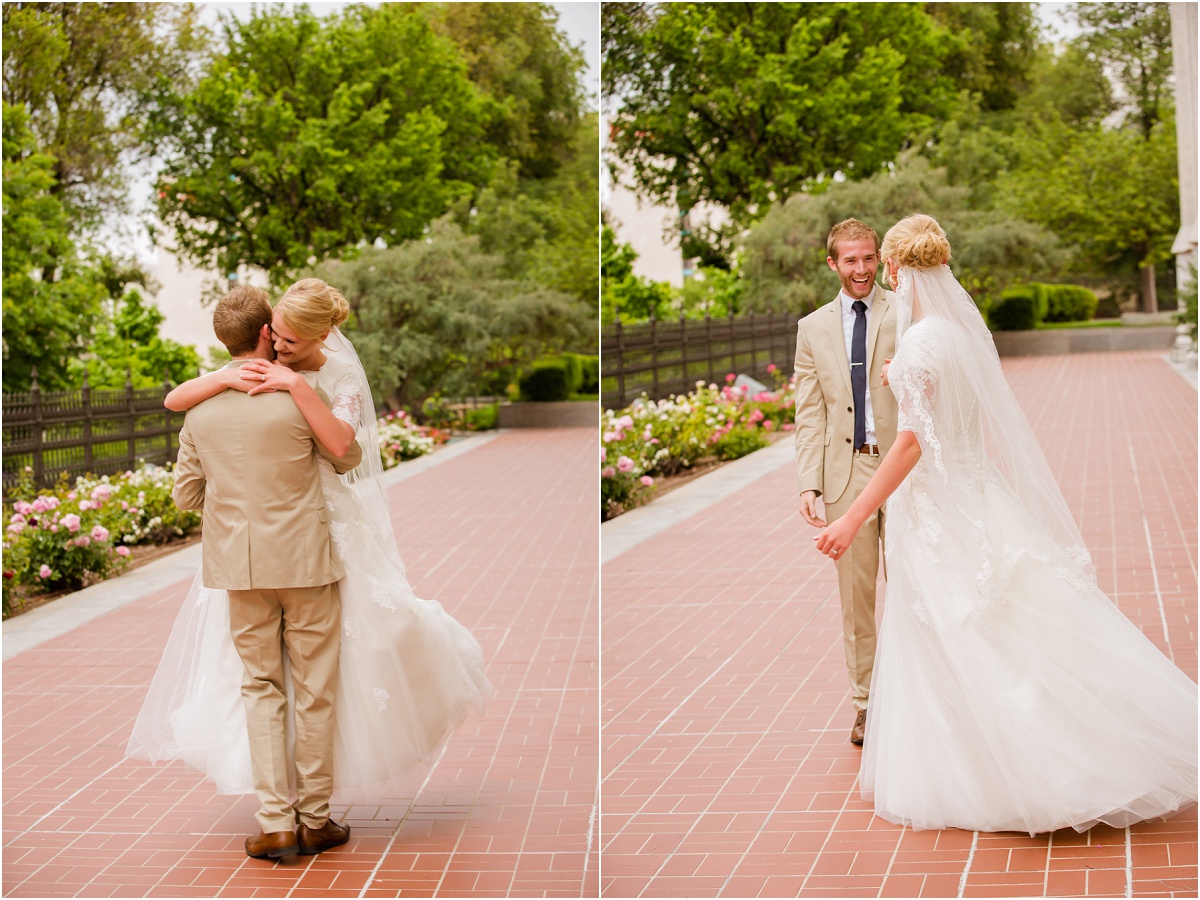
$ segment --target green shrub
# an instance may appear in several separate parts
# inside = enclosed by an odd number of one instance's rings
[[[718,439],[713,448],[714,453],[720,460],[730,460],[737,459],[768,446],[769,441],[764,433],[759,430],[748,430],[744,428],[735,428]]]
[[[1069,285],[1042,285],[1047,295],[1047,310],[1041,321],[1054,322],[1066,322],[1087,321],[1094,317],[1098,304],[1098,299],[1095,293],[1085,287]]]
[[[568,394],[574,393],[578,391],[583,379],[583,369],[580,355],[572,352],[565,352],[559,355],[564,365],[567,377]]]
[[[583,369],[583,376],[578,387],[579,394],[600,394],[600,354],[590,353],[588,354],[580,354],[580,363]]]
[[[492,404],[488,406],[468,410],[466,414],[466,428],[470,431],[490,430],[497,428],[498,412],[498,404]]]
[[[1036,283],[1031,283],[1012,286],[1001,291],[999,304],[1012,299],[1023,302],[1027,301],[1031,304],[1034,311],[1034,320],[1035,324],[1044,320],[1048,307],[1048,296],[1044,285]]]
[[[567,400],[570,394],[569,379],[566,363],[561,359],[548,359],[535,362],[532,369],[520,380],[520,391],[522,398],[535,402],[547,402]]]
[[[989,312],[992,329],[1001,331],[1032,330],[1036,324],[1036,300],[1031,292],[1021,293],[1011,293],[1006,291],[999,303],[992,307]]]

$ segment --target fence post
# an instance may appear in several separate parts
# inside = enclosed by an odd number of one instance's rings
[[[136,411],[132,381],[131,369],[127,367],[126,396],[127,424],[128,434],[127,438],[128,460],[125,469],[132,469],[136,461]]]
[[[35,487],[39,488],[44,487],[43,440],[44,419],[41,396],[36,367],[31,369],[31,384],[30,393],[34,414],[32,459],[33,479]]]
[[[707,346],[707,377],[706,382],[710,384],[715,382],[713,362],[714,364],[714,352],[712,330],[712,322],[709,314],[706,310],[705,317],[705,335]]]
[[[680,316],[681,346],[681,357],[682,373],[683,393],[687,393],[690,389],[690,385],[688,373],[688,341],[687,322],[685,314],[682,310]]]
[[[756,319],[754,309],[749,311],[750,329],[750,364],[748,373],[752,377],[758,378],[755,332]]]
[[[652,310],[650,318],[651,344],[652,386],[651,396],[656,400],[660,398],[659,392],[658,351],[658,344],[657,321],[656,316]]]
[[[736,322],[734,313],[731,308],[727,318],[730,352],[730,370],[736,375],[737,365],[736,361],[737,355],[737,347]]]
[[[614,408],[619,409],[627,405],[625,381],[624,339],[619,309],[617,310],[615,321],[615,335],[617,350],[616,354],[617,366],[616,376],[617,380],[617,401]]]
[[[92,425],[91,391],[88,371],[85,366],[81,391],[81,399],[83,410],[83,431],[85,472],[91,473],[93,464]]]

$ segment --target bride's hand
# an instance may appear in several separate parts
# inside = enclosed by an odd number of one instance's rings
[[[843,556],[859,530],[859,526],[854,525],[847,516],[842,516],[823,529],[821,533],[814,538],[818,550],[835,561]]]
[[[303,380],[301,376],[286,366],[264,360],[252,360],[241,367],[241,378],[251,384],[247,392],[252,395],[259,393],[283,390],[290,391],[296,387],[298,382]]]
[[[881,382],[883,386],[889,386],[889,379],[888,375],[889,369],[892,359],[889,358],[884,360],[881,370]]]

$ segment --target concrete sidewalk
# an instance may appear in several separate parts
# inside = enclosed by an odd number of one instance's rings
[[[664,528],[650,505],[642,522],[615,529],[603,525],[602,890],[604,896],[770,897],[789,896],[1196,896],[1196,809],[1158,823],[1038,836],[911,831],[877,819],[857,791],[858,749],[847,743],[852,716],[841,648],[840,614],[834,568],[810,545],[812,532],[799,517],[790,458],[782,452],[728,478],[737,488],[696,501],[685,516],[667,509]],[[1030,418],[1096,561],[1101,586],[1129,617],[1192,678],[1196,678],[1197,394],[1156,352],[1134,352],[1005,359],[1005,370]],[[691,505],[691,484],[663,499]]]
[[[179,763],[157,766],[123,759],[127,736],[195,568],[187,559],[110,582],[102,614],[90,620],[89,598],[66,598],[78,628],[45,627],[4,664],[4,895],[9,896],[595,896],[597,892],[598,599],[594,432],[585,428],[505,432],[462,449],[451,448],[394,476],[390,494],[398,543],[418,595],[437,599],[480,639],[497,694],[483,716],[469,717],[431,768],[416,773],[404,793],[334,810],[353,830],[350,844],[317,856],[272,863],[246,858],[241,842],[253,827],[254,798],[217,796],[209,783]]]

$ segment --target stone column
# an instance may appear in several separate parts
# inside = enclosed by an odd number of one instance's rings
[[[1170,4],[1175,92],[1181,227],[1172,246],[1176,259],[1176,291],[1181,291],[1195,279],[1197,270],[1197,29],[1197,2],[1176,2]],[[1171,360],[1181,364],[1190,358],[1195,360],[1189,325],[1180,324],[1171,351]],[[1180,298],[1177,311],[1184,312],[1184,301]]]

